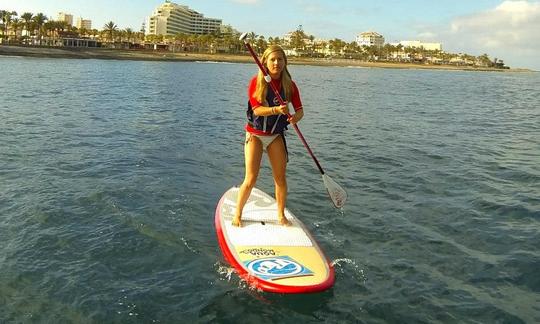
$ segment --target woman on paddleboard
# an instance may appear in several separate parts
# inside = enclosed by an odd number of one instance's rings
[[[248,87],[248,103],[245,147],[245,177],[238,194],[237,208],[232,223],[236,226],[241,226],[241,218],[243,209],[256,183],[260,168],[263,150],[267,152],[271,164],[275,187],[275,194],[278,210],[278,222],[283,225],[290,225],[284,213],[287,195],[286,168],[288,158],[284,134],[285,129],[289,123],[295,124],[303,118],[303,111],[299,91],[287,68],[287,59],[285,53],[281,47],[276,45],[271,45],[265,51],[261,59],[261,63],[271,77],[271,81],[276,87],[285,101],[292,104],[294,112],[289,109],[289,104],[280,105],[279,100],[265,80],[263,74],[260,70],[258,75],[253,77]]]

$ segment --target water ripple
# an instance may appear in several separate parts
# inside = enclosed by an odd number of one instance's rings
[[[287,138],[290,155],[288,167],[289,207],[310,229],[335,267],[337,284],[327,293],[304,296],[269,295],[250,288],[223,262],[213,227],[214,208],[221,194],[243,180],[243,129],[246,104],[245,87],[257,68],[252,64],[217,64],[2,58],[0,62],[10,78],[0,94],[0,184],[0,262],[2,269],[0,276],[0,322],[112,322],[237,321],[239,317],[252,322],[540,322],[540,283],[536,273],[540,265],[540,135],[540,80],[537,74],[483,73],[290,66],[291,72],[300,87],[306,114],[299,126],[328,175],[349,191],[349,201],[341,211],[333,208],[316,167],[291,128]],[[257,186],[273,193],[272,174],[265,158]]]

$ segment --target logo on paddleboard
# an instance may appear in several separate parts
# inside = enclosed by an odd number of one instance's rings
[[[272,257],[257,259],[245,262],[244,262],[249,272],[258,277],[268,280],[309,275],[314,274],[309,269],[287,256],[280,257]]]
[[[249,254],[255,256],[274,256],[278,253],[276,251],[272,249],[258,248],[252,248],[250,249],[246,249],[239,252],[241,254]]]

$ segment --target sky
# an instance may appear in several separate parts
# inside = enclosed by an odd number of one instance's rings
[[[362,0],[178,0],[173,2],[187,6],[201,13],[206,17],[222,19],[224,24],[230,24],[240,32],[251,32],[268,37],[282,37],[287,32],[296,30],[300,25],[307,34],[324,39],[338,38],[351,43],[360,32],[375,31],[383,35],[388,43],[406,40],[416,40],[442,43],[443,50],[453,53],[465,53],[477,56],[486,53],[491,57],[504,60],[505,64],[514,68],[528,68],[540,71],[540,0],[380,0],[376,1]],[[106,22],[113,21],[121,29],[129,28],[140,30],[142,23],[165,0],[0,0],[0,10],[15,10],[19,14],[26,12],[37,13],[41,12],[55,20],[59,11],[92,20],[92,28],[101,29]]]

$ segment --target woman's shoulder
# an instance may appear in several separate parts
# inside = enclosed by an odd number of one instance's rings
[[[252,78],[251,77],[249,84],[248,83],[248,88],[250,93],[254,92],[257,86],[257,78],[256,76]]]
[[[251,87],[256,86],[257,82],[257,77],[256,75],[252,77],[249,82],[249,86]]]

